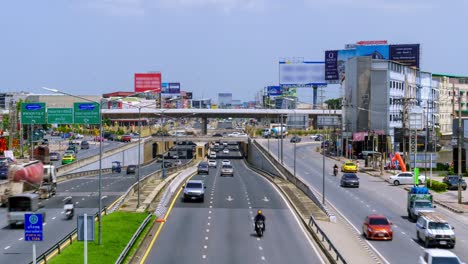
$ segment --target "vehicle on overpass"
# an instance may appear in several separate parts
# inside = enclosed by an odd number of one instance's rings
[[[126,171],[127,176],[129,174],[135,174],[137,169],[137,166],[135,165],[128,165]]]
[[[32,193],[17,194],[19,195],[10,196],[8,199],[8,204],[7,221],[10,227],[12,228],[18,225],[24,224],[25,214],[41,213],[44,223],[46,214],[45,212],[40,210],[43,206],[39,202],[39,195]]]
[[[277,138],[286,137],[288,134],[287,127],[285,126],[273,126],[271,129],[271,137]]]
[[[112,173],[116,172],[117,173],[121,173],[122,168],[121,163],[120,161],[113,161],[112,164]]]
[[[76,158],[75,158],[74,154],[69,153],[65,153],[62,158],[62,165],[69,164],[74,162]]]

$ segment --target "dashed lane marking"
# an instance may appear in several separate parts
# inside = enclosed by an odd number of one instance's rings
[[[8,246],[4,248],[6,250],[10,248],[10,246]]]
[[[52,220],[55,220],[56,218],[57,217],[52,217]]]
[[[25,238],[22,237],[17,240],[21,241]]]

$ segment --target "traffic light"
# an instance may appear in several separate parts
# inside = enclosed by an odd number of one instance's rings
[[[453,155],[454,169],[454,173],[457,174],[458,174],[458,148],[453,148]],[[464,148],[462,148],[462,158],[461,163],[462,167],[461,170],[462,174],[466,172],[466,149]]]

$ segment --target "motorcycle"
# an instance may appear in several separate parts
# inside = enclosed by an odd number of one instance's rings
[[[264,221],[260,220],[255,223],[255,230],[258,237],[262,237],[265,229],[264,226]]]
[[[64,206],[65,216],[68,220],[73,218],[74,216],[74,208],[73,204],[65,204]]]
[[[336,176],[338,175],[338,168],[335,167],[333,171],[335,177]]]

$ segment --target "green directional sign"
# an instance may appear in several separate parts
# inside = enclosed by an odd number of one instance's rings
[[[24,124],[46,124],[46,104],[37,102],[35,103],[21,103],[21,123]]]
[[[90,102],[76,102],[78,103],[74,103],[74,123],[77,124],[100,124],[100,108],[98,103]]]
[[[73,124],[73,108],[48,108],[47,111],[47,123],[50,124]]]

